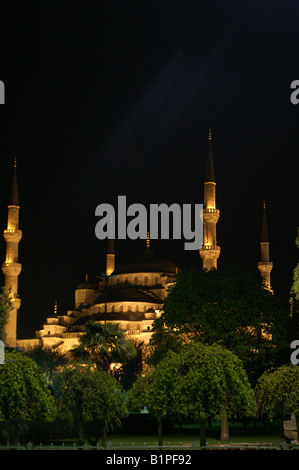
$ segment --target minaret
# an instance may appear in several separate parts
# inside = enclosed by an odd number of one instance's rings
[[[115,268],[115,255],[114,244],[114,240],[109,238],[108,241],[107,249],[106,262],[106,275],[109,276],[114,272]]]
[[[220,212],[216,205],[216,185],[213,155],[211,129],[209,129],[209,143],[208,158],[206,170],[206,174],[204,184],[204,197],[203,220],[203,244],[199,251],[203,261],[203,269],[209,270],[213,268],[217,269],[217,261],[220,254],[220,248],[217,244],[216,233],[216,225],[220,216]]]
[[[143,256],[149,257],[153,256],[153,253],[150,247],[150,233],[148,232],[147,231],[146,247],[146,248],[145,252]]]
[[[269,244],[268,231],[266,213],[266,209],[265,202],[264,200],[263,207],[263,214],[262,227],[260,247],[261,247],[261,260],[258,264],[258,268],[260,272],[261,277],[267,289],[273,294],[273,290],[271,286],[271,282],[270,275],[273,265],[270,261],[269,252]]]
[[[5,341],[10,347],[15,347],[17,342],[17,313],[22,301],[18,296],[18,277],[23,266],[18,261],[18,246],[22,236],[22,232],[19,228],[19,212],[20,208],[19,201],[16,168],[16,157],[14,160],[12,188],[10,202],[8,206],[8,211],[7,228],[4,232],[4,238],[6,242],[6,259],[2,266],[2,270],[5,277],[5,290],[10,295],[12,302],[12,308],[10,311],[5,329],[6,337]]]
[[[114,272],[115,268],[115,258],[114,237],[114,233],[112,220],[111,218],[110,224],[108,238],[107,250],[106,259],[106,275],[109,276]]]

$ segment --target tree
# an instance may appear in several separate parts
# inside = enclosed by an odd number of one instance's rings
[[[133,346],[135,349],[135,354],[130,356],[129,358],[122,361],[122,365],[119,371],[119,376],[121,384],[125,390],[129,390],[138,377],[142,372],[145,365],[146,359],[148,355],[148,348],[146,344],[142,341],[136,340],[138,339],[133,339],[132,342]]]
[[[4,343],[6,338],[5,329],[5,325],[6,325],[9,313],[12,308],[12,303],[10,295],[10,289],[8,293],[7,293],[4,287],[1,288],[0,297],[0,338]]]
[[[294,267],[293,276],[293,282],[290,293],[290,305],[291,309],[292,329],[296,331],[296,334],[298,334],[298,328],[299,306],[299,264],[298,262],[295,268]],[[299,247],[299,226],[297,229],[297,236],[295,242],[295,243],[298,249]]]
[[[253,383],[262,372],[271,366],[277,365],[282,357],[282,351],[287,351],[287,328],[288,314],[282,310],[276,297],[272,295],[264,288],[259,275],[255,276],[245,273],[239,269],[234,270],[226,269],[212,270],[208,271],[200,270],[182,271],[177,275],[177,279],[164,302],[162,315],[154,323],[154,333],[151,340],[151,347],[153,351],[153,362],[156,363],[168,349],[179,350],[183,343],[192,339],[208,344],[218,343],[231,350],[240,357]]]
[[[291,364],[281,366],[275,369],[273,368],[263,373],[261,377],[258,380],[255,388],[258,416],[262,417],[266,416],[271,421],[277,418],[283,418],[284,414],[293,412],[296,416],[297,424],[299,423],[299,369],[297,365]]]
[[[110,372],[110,367],[113,362],[118,363],[133,357],[135,353],[135,349],[132,343],[126,336],[124,331],[120,328],[119,323],[109,322],[102,324],[90,321],[86,323],[85,332],[80,338],[80,342],[79,346],[71,351],[74,357],[78,359],[91,359],[96,364],[98,368],[107,372]]]
[[[157,420],[158,426],[159,443],[162,444],[162,421],[165,416],[176,418],[181,417],[190,417],[200,423],[200,439],[201,445],[206,445],[205,434],[205,423],[208,418],[220,417],[225,425],[222,429],[222,439],[228,439],[228,431],[227,422],[228,418],[240,416],[253,416],[255,411],[254,393],[249,383],[248,378],[241,361],[235,354],[218,345],[205,345],[199,342],[192,341],[188,344],[184,345],[179,353],[169,351],[166,355],[151,372],[142,376],[137,380],[130,393],[130,405],[135,408],[146,406]]]
[[[299,264],[298,262],[295,268],[294,267],[293,280],[293,284],[291,289],[291,293],[295,296],[296,300],[299,301]],[[295,243],[298,249],[299,247],[299,226],[297,229],[297,236],[295,242]]]
[[[41,369],[36,365],[34,361],[19,352],[15,351],[5,353],[5,363],[0,366],[0,420],[5,420],[8,425],[10,421],[18,422],[26,420],[49,420],[54,418],[55,414],[55,401]]]
[[[173,370],[169,369],[167,374],[164,374],[162,382],[160,379],[159,370],[153,368],[146,371],[138,377],[132,388],[129,392],[129,403],[128,405],[130,410],[140,411],[142,409],[147,408],[157,422],[158,445],[163,446],[162,431],[162,422],[163,418],[175,414],[176,403],[173,396],[173,385],[174,379],[173,374]]]
[[[127,409],[124,396],[117,381],[107,373],[103,371],[95,369],[92,365],[80,365],[75,363],[71,363],[54,375],[53,383],[53,387],[58,406],[58,417],[66,419],[77,429],[78,433],[79,442],[83,441],[83,432],[84,424],[97,420],[100,424],[102,431],[102,445],[106,449],[106,439],[109,426],[113,423],[120,424],[120,419],[127,415]]]
[[[36,362],[38,366],[42,369],[45,376],[49,384],[52,382],[53,374],[59,366],[66,364],[67,361],[65,357],[57,348],[45,347],[37,346],[26,351],[26,355]]]

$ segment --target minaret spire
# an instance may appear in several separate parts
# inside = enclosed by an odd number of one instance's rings
[[[273,294],[273,290],[271,286],[271,271],[274,264],[270,261],[269,250],[269,244],[268,229],[266,213],[266,205],[264,200],[263,205],[263,217],[262,222],[261,239],[260,243],[261,255],[261,259],[258,264],[258,268],[260,272],[261,277],[267,289]]]
[[[10,201],[8,208],[7,228],[4,232],[4,238],[6,242],[6,259],[2,266],[2,270],[5,277],[5,289],[11,298],[12,302],[12,308],[9,313],[8,319],[5,327],[6,339],[6,343],[15,348],[17,341],[17,312],[20,307],[21,301],[18,295],[18,277],[23,266],[18,261],[18,246],[22,236],[22,232],[19,228],[19,212],[20,208],[18,191],[16,169],[16,158],[14,158],[13,173],[12,185]]]
[[[18,191],[17,176],[17,172],[16,167],[17,169],[17,164],[16,157],[14,157],[13,170],[13,175],[11,191],[10,204],[12,205],[19,206],[19,196]]]
[[[211,128],[209,128],[209,140],[208,155],[206,167],[205,182],[212,182],[216,183],[214,165],[213,153],[212,144],[212,137]]]
[[[204,185],[204,198],[203,221],[203,244],[199,251],[203,261],[203,268],[209,270],[213,268],[217,269],[217,261],[220,254],[220,248],[217,244],[216,235],[216,225],[220,216],[220,212],[216,205],[216,183],[214,165],[211,128],[209,128],[209,138],[208,155],[206,167],[206,171]]]

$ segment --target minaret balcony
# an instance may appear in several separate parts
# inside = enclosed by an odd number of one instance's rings
[[[220,210],[215,208],[204,208],[202,212],[204,222],[213,223],[215,223],[216,224],[220,216]]]
[[[204,214],[205,212],[210,213],[218,213],[220,212],[219,209],[215,208],[204,208]]]
[[[201,248],[201,250],[206,251],[220,252],[220,247],[216,245],[207,244],[203,244]]]
[[[271,271],[273,267],[273,263],[269,261],[260,261],[262,262],[258,262],[258,268],[261,273],[266,272],[271,272]]]
[[[12,308],[13,307],[15,309],[19,310],[21,305],[21,301],[20,297],[15,297],[13,300]]]
[[[22,265],[20,263],[14,262],[4,262],[2,265],[2,270],[4,274],[4,275],[13,276],[18,276],[20,273],[22,269]]]
[[[22,231],[17,229],[7,229],[3,231],[4,237],[4,238],[6,242],[18,242],[21,240],[22,236]]]

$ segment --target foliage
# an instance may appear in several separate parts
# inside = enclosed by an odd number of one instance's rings
[[[49,383],[51,382],[53,377],[53,373],[62,365],[66,364],[67,361],[64,355],[56,348],[47,347],[43,347],[37,346],[26,351],[26,355],[36,362],[36,363],[43,371],[46,378]]]
[[[272,422],[275,418],[283,416],[286,413],[294,412],[298,420],[299,414],[299,369],[297,365],[289,364],[275,369],[271,369],[263,373],[263,375],[259,378],[255,389],[258,414],[262,418],[265,414]]]
[[[6,325],[9,313],[12,308],[12,303],[10,295],[11,288],[7,294],[5,287],[1,287],[0,298],[0,338],[4,343],[6,338],[5,329],[5,325]]]
[[[154,363],[158,362],[168,349],[178,351],[182,345],[192,339],[208,344],[218,343],[237,354],[243,362],[252,381],[270,366],[277,365],[276,361],[280,359],[282,350],[287,347],[287,322],[288,316],[281,308],[276,298],[263,288],[260,276],[253,276],[240,270],[221,269],[213,270],[207,271],[198,270],[182,271],[177,276],[177,281],[172,287],[164,303],[162,316],[154,321],[154,332],[151,342]]]
[[[100,421],[103,427],[103,434],[105,435],[108,429],[108,425],[114,422],[120,423],[120,419],[127,415],[127,409],[124,396],[118,383],[115,379],[105,372],[94,368],[90,365],[84,366],[70,363],[54,375],[53,384],[54,393],[58,401],[58,417],[67,420],[78,429],[79,441],[83,439],[83,424],[95,420]]]
[[[86,323],[85,332],[80,338],[80,346],[70,351],[76,359],[91,359],[96,364],[99,369],[109,372],[110,366],[113,362],[121,362],[133,357],[135,353],[135,349],[131,341],[126,336],[124,330],[121,329],[119,323],[109,322],[102,324],[90,321]]]
[[[291,306],[291,313],[294,314],[294,310],[299,310],[299,264],[298,262],[295,268],[294,267],[293,276],[293,283],[291,289],[291,296],[290,300]],[[295,243],[298,249],[299,247],[299,226],[297,229],[297,236],[295,242]]]
[[[198,342],[191,342],[187,345],[183,346],[179,354],[169,350],[165,357],[161,360],[155,368],[137,379],[130,393],[129,403],[132,409],[140,409],[146,406],[156,419],[161,419],[167,416],[178,417],[189,417],[199,421],[204,421],[208,418],[219,417],[224,408],[227,417],[250,416],[255,415],[255,408],[254,393],[250,385],[241,361],[236,355],[219,345],[208,346]]]
[[[142,341],[136,339],[132,339],[132,343],[136,353],[128,358],[123,360],[121,368],[119,370],[119,379],[121,384],[125,390],[129,390],[138,377],[142,372],[145,365],[147,354],[148,356],[148,348],[146,344]],[[116,374],[113,375],[116,376]]]
[[[37,420],[53,419],[55,412],[54,399],[48,386],[42,371],[35,363],[35,362],[21,353],[16,351],[5,353],[5,363],[0,366],[0,419],[5,420],[21,418],[28,420]]]

